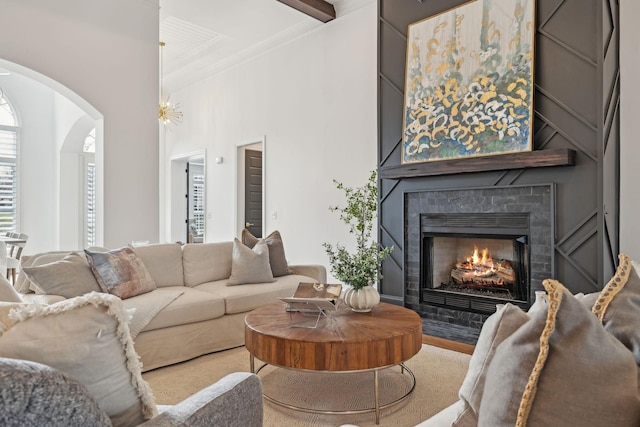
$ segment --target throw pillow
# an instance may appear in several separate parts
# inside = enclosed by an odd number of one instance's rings
[[[22,270],[31,282],[31,287],[36,293],[43,294],[59,295],[67,298],[71,298],[85,294],[94,291],[101,291],[101,288],[96,279],[90,267],[84,254],[77,252],[72,252],[61,260],[37,266],[29,267],[23,267]]]
[[[106,252],[95,252],[84,249],[90,266],[98,283],[103,291],[110,293],[124,299],[151,291],[156,289],[156,284],[145,266],[132,248],[128,247],[118,249]]]
[[[463,411],[459,413],[457,419],[450,425],[455,426],[472,426],[477,425],[479,411],[488,369],[494,356],[497,346],[530,319],[528,315],[514,305],[508,304],[499,306],[496,312],[487,319],[483,325],[470,361],[468,370],[459,392],[459,396],[464,405]]]
[[[48,252],[38,253],[34,255],[22,255],[20,259],[20,271],[25,267],[35,266],[61,260],[70,252],[68,251],[50,251]],[[19,274],[13,287],[21,294],[35,293],[33,289],[31,289],[31,284],[26,275]]]
[[[2,275],[0,275],[0,301],[7,302],[22,302],[22,299],[18,293],[8,280]]]
[[[596,317],[561,284],[554,280],[545,280],[543,284],[548,293],[548,306],[529,314],[529,319],[495,349],[495,354],[487,372],[480,408],[478,425],[503,426],[524,426],[579,425],[584,427],[640,425],[640,398],[638,392],[638,368],[632,353],[610,334],[606,332]]]
[[[266,242],[269,249],[269,261],[273,276],[276,277],[291,274],[285,254],[283,243],[280,233],[276,230],[263,239]],[[254,247],[260,239],[255,237],[248,230],[243,229],[241,234],[242,242],[250,248]]]
[[[275,282],[269,262],[269,250],[265,241],[258,241],[252,249],[244,245],[236,237],[233,244],[232,259],[232,268],[231,275],[226,283],[229,285],[235,285],[255,283]]]
[[[124,426],[137,425],[157,414],[151,391],[141,375],[141,365],[129,333],[128,316],[120,299],[108,294],[93,292],[88,294],[50,305],[0,305],[0,357],[29,360],[47,365],[60,370],[85,386],[101,408],[111,419],[114,426]]]
[[[637,362],[640,366],[640,325],[638,313],[640,313],[640,277],[630,258],[624,254],[619,254],[619,264],[613,277],[602,290],[593,306],[592,310],[601,321],[605,329],[619,340],[634,353]]]
[[[45,365],[29,361],[4,358],[0,358],[0,383],[4,386],[0,401],[0,425],[7,426],[90,426],[103,427],[111,426],[111,422],[108,416],[103,412],[84,386],[58,370]]]

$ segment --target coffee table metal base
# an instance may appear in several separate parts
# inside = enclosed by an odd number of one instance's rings
[[[374,376],[373,381],[375,401],[373,408],[367,408],[352,410],[321,410],[298,406],[290,403],[286,403],[271,397],[264,393],[262,394],[266,400],[282,407],[303,412],[317,414],[342,415],[348,415],[375,412],[376,425],[380,423],[380,411],[387,408],[398,404],[408,398],[414,390],[416,385],[416,378],[412,371],[402,363],[397,365],[387,366],[367,370],[345,371],[323,371],[298,369],[273,365],[279,368],[300,371],[332,373],[337,374],[352,373],[373,372]],[[402,375],[406,371],[411,379],[411,387],[406,393],[393,401],[380,406],[379,381],[379,371],[392,368],[395,366],[400,366]],[[271,364],[264,363],[255,371],[255,359],[253,355],[250,355],[250,371],[257,374],[264,368]]]

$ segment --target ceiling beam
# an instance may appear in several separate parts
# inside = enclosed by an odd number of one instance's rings
[[[335,10],[333,4],[323,0],[276,0],[325,23],[336,18]]]

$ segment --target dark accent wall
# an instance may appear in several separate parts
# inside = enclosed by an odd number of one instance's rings
[[[536,13],[535,92],[534,150],[568,149],[576,151],[575,166],[531,168],[380,180],[379,240],[382,244],[395,246],[395,250],[383,266],[383,277],[380,286],[383,301],[404,304],[405,273],[404,196],[406,192],[446,189],[554,184],[556,188],[555,235],[553,244],[554,276],[574,292],[593,292],[602,288],[614,273],[619,249],[619,21],[619,5],[617,0],[538,0]],[[420,1],[416,0],[378,0],[378,156],[380,171],[401,165],[403,102],[405,71],[406,35],[410,24],[464,3],[459,0]]]

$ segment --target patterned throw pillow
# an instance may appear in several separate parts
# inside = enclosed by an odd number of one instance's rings
[[[237,238],[234,239],[232,257],[232,271],[227,283],[229,285],[237,285],[255,283],[275,282],[269,263],[269,250],[265,241],[259,241],[252,249],[242,244]]]
[[[543,284],[548,293],[548,306],[529,314],[529,320],[498,345],[486,375],[486,380],[480,405],[478,425],[497,426],[569,426],[594,427],[598,426],[623,427],[640,425],[640,397],[638,393],[638,367],[632,353],[614,337],[604,330],[597,317],[556,280],[545,280]]]
[[[96,252],[85,250],[89,264],[98,283],[103,291],[117,296],[124,299],[152,291],[156,288],[156,284],[145,266],[132,248],[127,247],[106,252]]]
[[[274,277],[276,277],[291,274],[285,254],[283,243],[280,233],[276,230],[263,239],[266,243],[269,249],[269,263]],[[242,243],[246,245],[250,248],[254,247],[260,239],[254,236],[247,230],[243,228],[241,235]]]
[[[13,304],[0,304],[0,357],[28,360],[50,366],[65,373],[86,387],[99,406],[111,419],[114,426],[126,426],[137,425],[156,415],[157,411],[150,388],[141,375],[142,366],[134,348],[134,344],[129,332],[128,313],[124,310],[122,301],[115,296],[104,293],[93,292],[88,294],[49,305]]]

